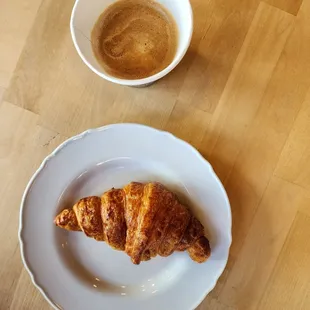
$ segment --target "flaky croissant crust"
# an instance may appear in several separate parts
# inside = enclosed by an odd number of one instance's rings
[[[141,183],[133,182],[120,189],[112,189],[104,193],[101,198],[96,196],[87,197],[80,200],[70,209],[66,209],[56,216],[54,223],[58,226],[70,231],[83,231],[86,235],[99,241],[104,241],[115,249],[124,251],[130,256],[133,263],[138,264],[142,261],[146,261],[158,255],[163,256],[169,256],[175,251],[187,251],[192,259],[199,263],[205,262],[209,257],[211,253],[208,239],[204,235],[204,229],[202,225],[185,206],[180,203],[176,195],[159,183]]]

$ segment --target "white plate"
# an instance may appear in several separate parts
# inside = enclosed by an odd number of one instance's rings
[[[23,261],[34,283],[50,304],[57,309],[114,309],[136,310],[141,309],[155,310],[176,309],[194,309],[213,288],[226,265],[231,241],[231,211],[225,190],[210,165],[192,146],[168,133],[140,125],[132,124],[117,124],[87,131],[66,141],[47,157],[29,182],[24,194],[21,207],[19,236]],[[121,187],[131,181],[159,181],[178,194],[179,198],[189,205],[204,226],[211,243],[212,255],[206,263],[200,264],[193,262],[185,252],[175,253],[167,258],[158,257],[148,262],[143,262],[138,266],[132,264],[126,253],[115,251],[104,243],[95,241],[78,232],[70,232],[57,228],[53,223],[54,216],[64,208],[72,205],[81,197],[101,194],[112,187]]]

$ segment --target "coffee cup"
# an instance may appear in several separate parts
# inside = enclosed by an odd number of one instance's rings
[[[161,5],[174,17],[178,30],[178,41],[174,58],[169,65],[159,72],[146,78],[136,79],[125,79],[116,77],[110,74],[97,60],[93,53],[91,41],[91,34],[94,26],[99,17],[105,10],[109,6],[118,0],[91,0],[91,4],[89,0],[76,0],[72,13],[70,25],[71,33],[74,45],[79,55],[87,66],[94,72],[101,77],[111,82],[128,86],[146,86],[165,76],[177,66],[184,56],[189,46],[191,40],[193,28],[193,18],[192,9],[189,0],[155,0]]]

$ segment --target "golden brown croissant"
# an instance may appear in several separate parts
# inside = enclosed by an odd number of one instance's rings
[[[120,189],[112,189],[104,193],[102,197],[93,196],[84,198],[75,204],[72,209],[66,209],[56,216],[54,223],[60,227],[72,231],[82,231],[89,237],[106,242],[115,249],[124,251],[130,256],[133,263],[138,264],[142,261],[149,260],[157,255],[168,256],[175,251],[187,251],[193,260],[200,263],[205,262],[209,257],[211,252],[208,239],[204,235],[204,229],[202,225],[190,212],[186,207],[181,204],[175,195],[159,183],[139,183],[133,182]]]

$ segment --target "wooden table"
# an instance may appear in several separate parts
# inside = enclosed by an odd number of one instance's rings
[[[215,288],[198,309],[290,309],[310,309],[310,21],[310,0],[192,0],[195,19],[195,29],[190,49],[182,62],[171,74],[152,86],[140,89],[114,85],[99,78],[84,65],[73,47],[69,29],[69,20],[74,0],[1,0],[0,9],[0,113],[0,299],[0,309],[51,309],[34,287],[21,262],[17,235],[20,199],[26,184],[44,157],[65,139],[88,128],[116,122],[136,122],[166,130],[191,143],[210,161],[226,188],[231,202],[233,217],[233,243],[227,268]]]

